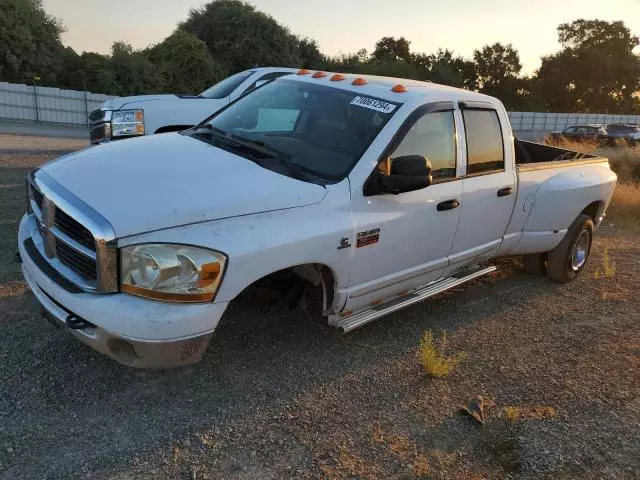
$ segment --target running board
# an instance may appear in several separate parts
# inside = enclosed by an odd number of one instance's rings
[[[476,270],[468,273],[464,272],[418,289],[406,295],[398,297],[376,306],[344,317],[336,316],[330,319],[330,325],[342,328],[345,333],[358,328],[381,317],[397,311],[406,307],[424,300],[430,297],[467,282],[497,270],[496,266],[492,266]]]

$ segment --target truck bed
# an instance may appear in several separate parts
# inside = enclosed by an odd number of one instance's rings
[[[596,223],[600,220],[612,195],[616,182],[616,175],[611,171],[606,157],[582,153],[527,141],[515,140],[516,166],[518,173],[518,185],[516,202],[511,220],[505,236],[505,245],[503,253],[516,254],[527,254],[548,252],[554,248],[563,238],[574,219],[582,212],[588,211]],[[508,243],[516,245],[509,248]]]
[[[514,143],[516,164],[520,171],[527,170],[535,170],[539,169],[581,164],[608,162],[607,158],[600,156],[569,150],[548,145],[515,139]]]

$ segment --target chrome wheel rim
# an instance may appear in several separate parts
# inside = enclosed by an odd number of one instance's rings
[[[578,271],[579,269],[583,267],[586,262],[588,256],[590,243],[590,235],[587,230],[583,230],[574,245],[571,258],[571,266],[574,271]]]

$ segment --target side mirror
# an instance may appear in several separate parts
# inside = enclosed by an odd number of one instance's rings
[[[426,157],[419,155],[409,155],[381,161],[377,168],[369,178],[365,184],[363,194],[367,196],[382,194],[398,194],[422,189],[427,187],[432,184],[432,170],[430,161]]]

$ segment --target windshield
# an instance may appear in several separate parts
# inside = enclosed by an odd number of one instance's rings
[[[349,172],[397,109],[398,104],[334,88],[283,79],[278,79],[253,91],[217,114],[205,124],[195,128],[193,135],[204,140],[217,134],[219,140],[227,146],[226,138],[243,143],[243,149],[233,152],[255,160],[255,155],[246,155],[246,149],[251,147],[266,156],[278,157],[272,162],[266,162],[263,166],[290,175],[292,168],[309,173],[329,181],[339,181]]]
[[[227,97],[242,83],[255,72],[253,71],[243,71],[229,77],[221,81],[200,94],[201,97],[212,99],[219,99]]]

